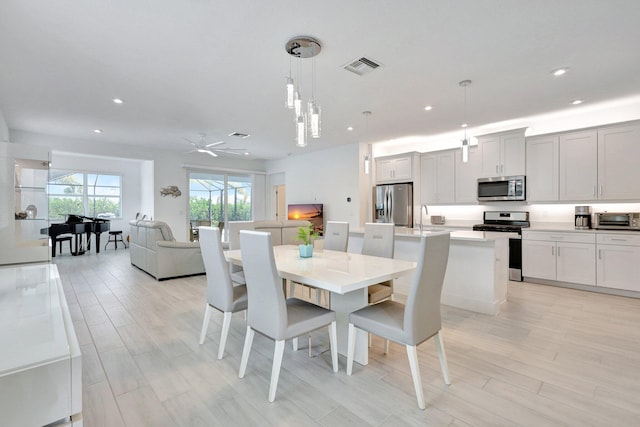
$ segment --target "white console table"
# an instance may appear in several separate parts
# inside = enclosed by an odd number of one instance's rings
[[[75,427],[82,426],[82,382],[81,353],[67,305],[57,268],[54,264],[38,264],[34,265],[14,266],[0,268],[0,424],[10,426],[40,426],[56,422]]]

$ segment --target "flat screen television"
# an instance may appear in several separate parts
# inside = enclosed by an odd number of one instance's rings
[[[323,219],[323,204],[288,204],[288,219],[293,220],[307,220],[311,222],[314,228],[314,231],[322,235],[324,230]]]

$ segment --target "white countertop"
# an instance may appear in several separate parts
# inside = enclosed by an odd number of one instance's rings
[[[451,230],[451,240],[456,241],[468,241],[485,242],[494,241],[498,239],[515,238],[521,238],[517,233],[490,232],[467,230]],[[430,226],[425,228],[424,226],[422,234],[419,230],[400,227],[396,227],[395,237],[399,239],[418,239],[421,235],[436,232],[445,231],[453,227],[439,226]],[[350,230],[350,234],[359,236],[364,234],[364,228],[361,228]]]
[[[523,231],[532,231],[555,232],[593,233],[598,234],[640,234],[640,231],[626,230],[605,230],[601,229],[599,230],[593,229],[581,230],[577,230],[572,222],[555,223],[551,222],[532,222],[530,228],[523,228]]]
[[[61,288],[55,265],[49,264],[39,264],[37,265],[0,268],[0,342],[3,346],[0,356],[0,376],[37,365],[70,357],[69,343],[63,316]]]

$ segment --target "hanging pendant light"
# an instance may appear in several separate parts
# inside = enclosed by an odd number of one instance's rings
[[[291,66],[292,58],[290,57],[289,75],[286,79],[286,101],[285,106],[290,109],[294,108],[294,81],[291,74]]]
[[[296,122],[296,145],[299,147],[307,147],[306,136],[306,129],[305,116],[301,114],[301,115],[297,117]]]
[[[307,144],[307,132],[313,138],[319,138],[321,135],[321,109],[315,97],[315,56],[320,52],[321,47],[318,41],[312,37],[304,36],[298,36],[289,40],[285,46],[286,51],[293,57],[298,58],[296,85],[291,77],[287,78],[287,107],[293,108],[296,127],[296,145],[304,148]],[[303,108],[300,84],[301,78],[301,64],[300,60],[306,58],[313,58],[312,62],[311,87],[311,96],[307,102],[307,111],[303,112]],[[291,83],[292,107],[289,107],[289,83]]]
[[[467,138],[467,127],[468,125],[466,121],[467,97],[467,86],[471,84],[471,80],[464,80],[459,82],[459,85],[464,88],[464,102],[463,117],[464,123],[461,125],[464,129],[464,137],[461,143],[462,161],[463,163],[467,163],[469,158],[469,141]]]

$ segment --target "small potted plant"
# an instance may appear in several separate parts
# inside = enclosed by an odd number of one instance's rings
[[[303,226],[298,227],[298,231],[297,240],[301,242],[300,246],[299,244],[300,257],[305,258],[312,257],[313,251],[313,240],[319,236],[318,233],[314,232],[313,225]]]

